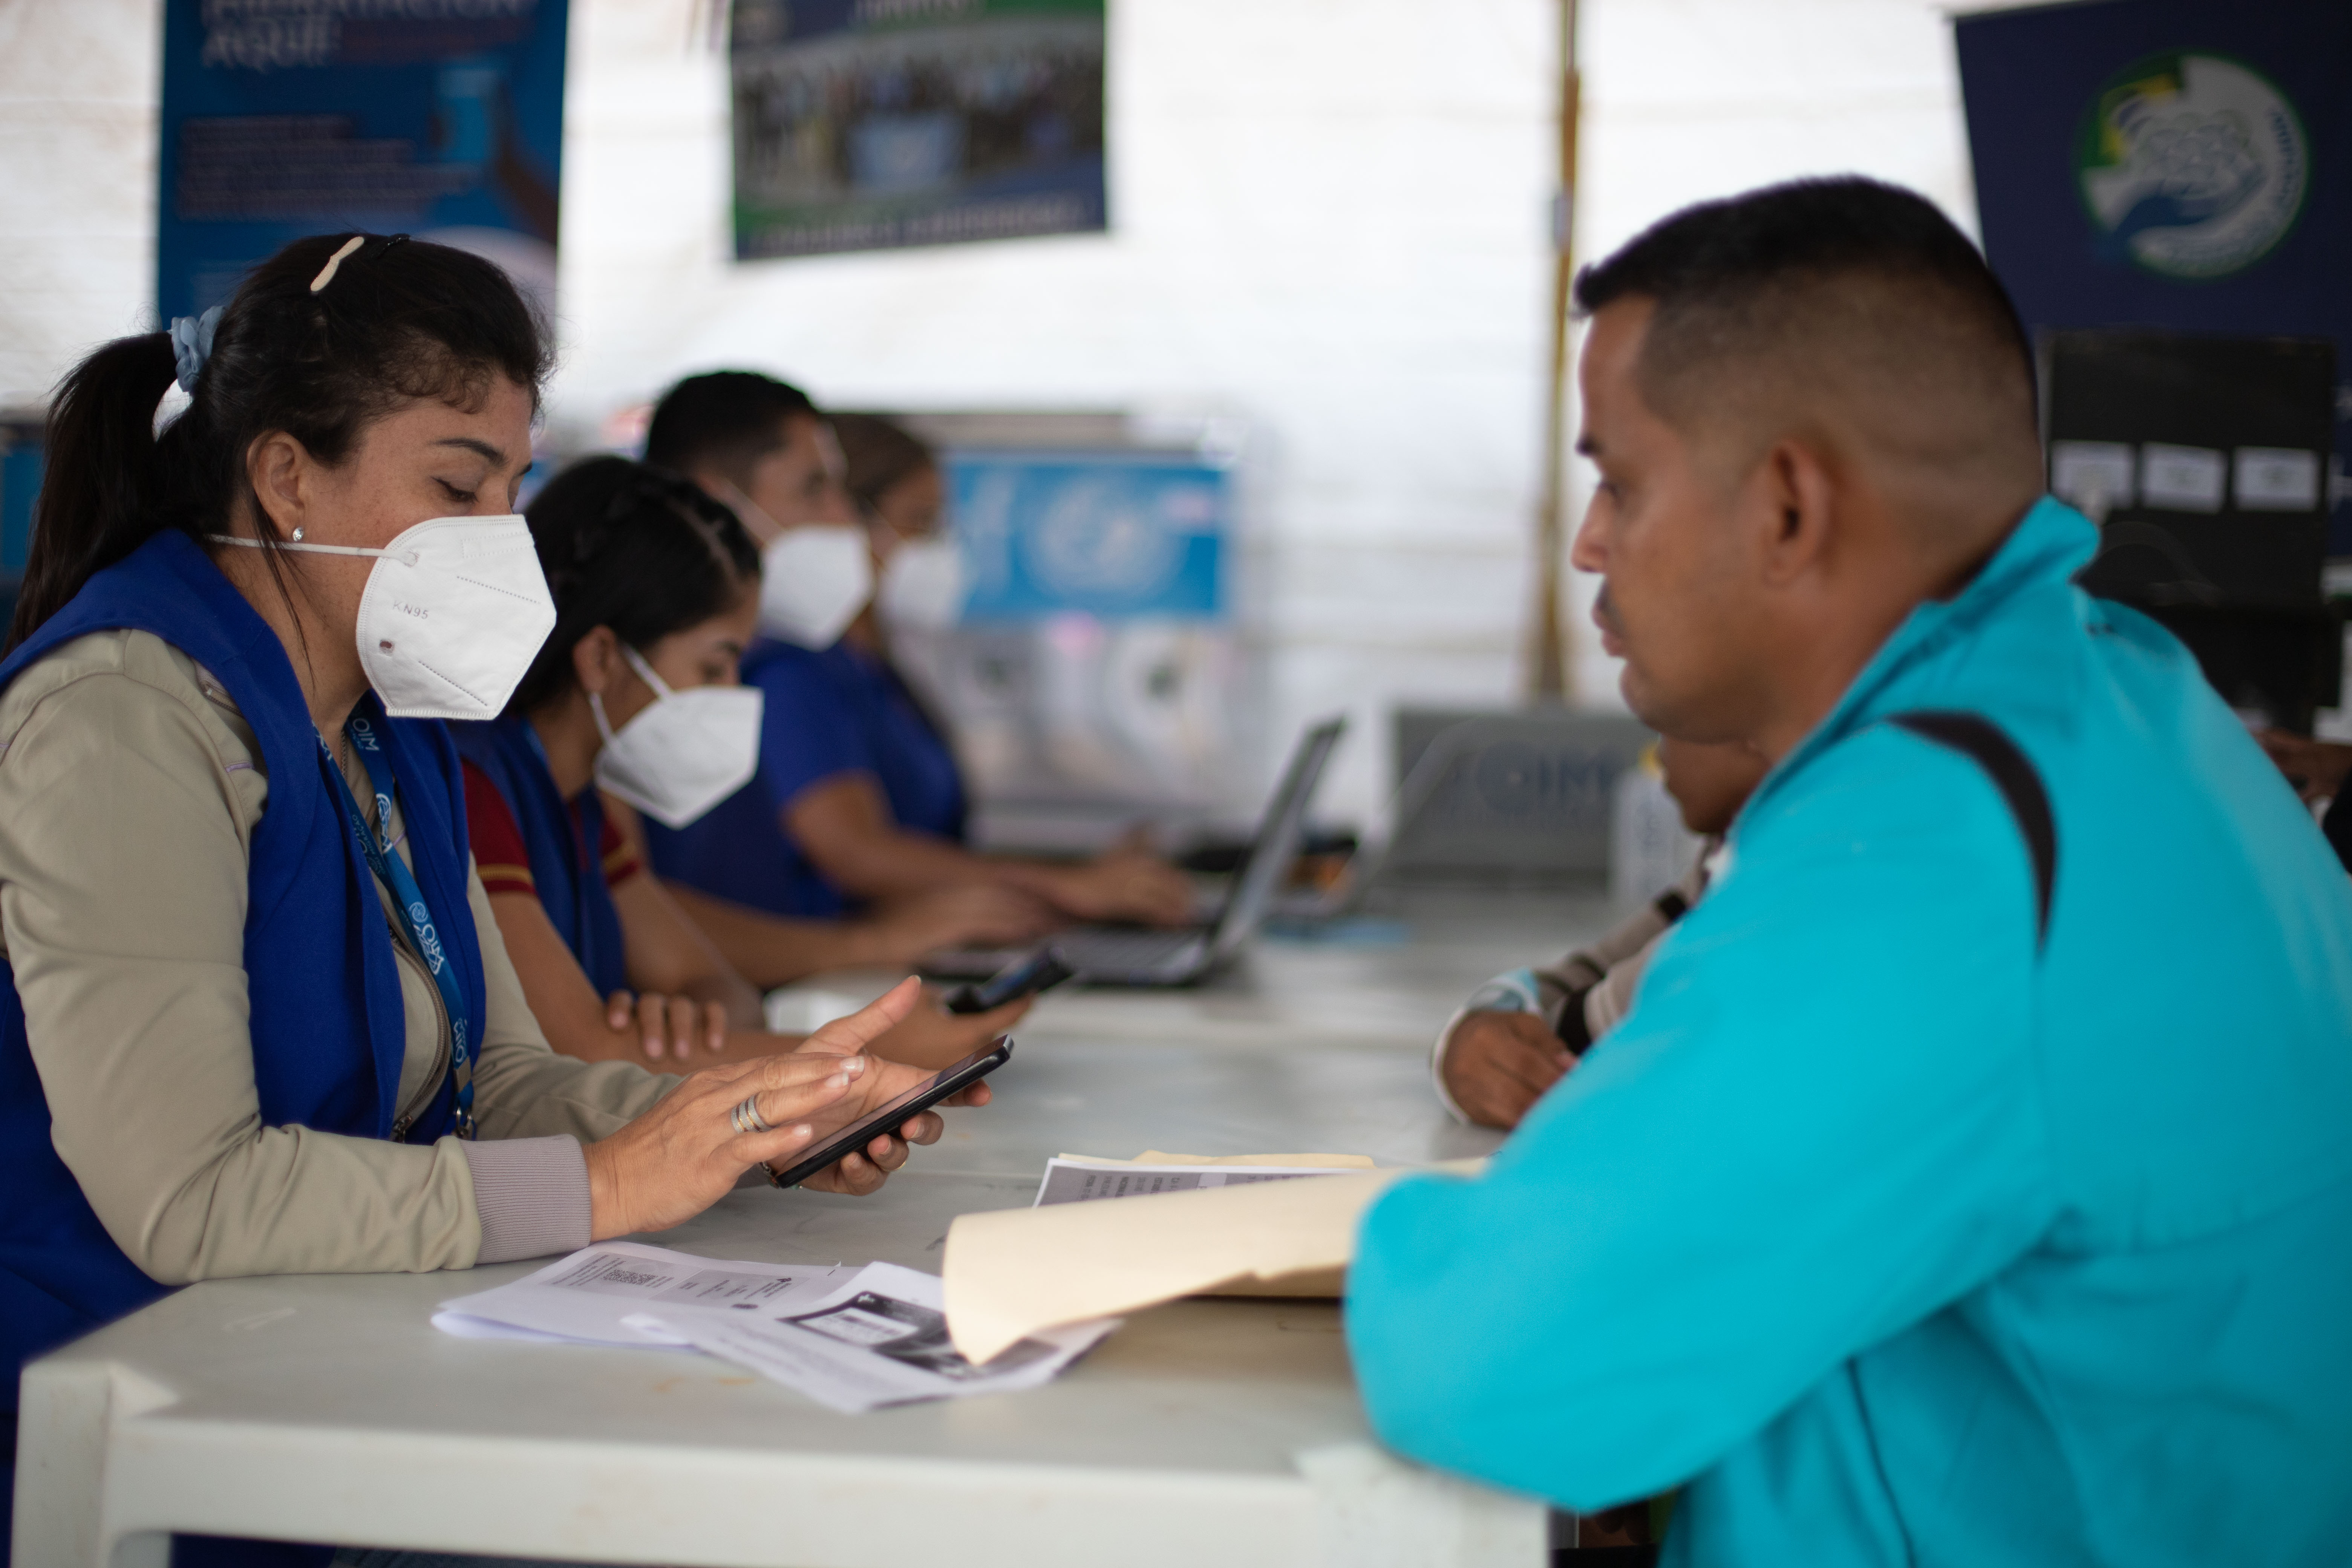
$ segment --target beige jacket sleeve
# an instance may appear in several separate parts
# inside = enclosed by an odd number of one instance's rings
[[[166,1284],[222,1276],[307,1271],[417,1270],[470,1266],[487,1252],[478,1180],[504,1191],[503,1219],[536,1189],[561,1188],[584,1242],[584,1166],[551,1143],[411,1145],[261,1124],[253,1074],[242,946],[251,833],[268,788],[243,722],[186,657],[144,632],[108,632],[75,640],[24,673],[0,700],[0,923],[51,1116],[53,1142],[111,1237],[139,1268]],[[619,1063],[622,1073],[552,1057],[530,1017],[477,878],[469,889],[491,989],[477,1086],[478,1112],[491,1136],[599,1135],[663,1093],[665,1081]],[[417,1026],[415,979],[403,974],[411,1003],[411,1057],[437,1039],[436,1026]],[[426,1055],[402,1078],[427,1087],[446,1066]]]

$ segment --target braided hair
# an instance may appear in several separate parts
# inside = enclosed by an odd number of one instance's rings
[[[507,715],[522,715],[564,695],[577,682],[572,651],[596,626],[609,626],[623,644],[645,652],[660,639],[723,614],[756,587],[761,565],[758,548],[733,511],[683,478],[625,458],[607,456],[578,462],[547,484],[525,512],[558,613],[557,625],[508,703]]]

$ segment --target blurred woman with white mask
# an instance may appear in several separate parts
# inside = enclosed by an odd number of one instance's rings
[[[801,1037],[762,1031],[759,992],[719,954],[644,866],[639,817],[674,828],[687,826],[750,779],[758,762],[762,693],[739,683],[739,666],[762,605],[762,557],[733,512],[686,479],[609,456],[582,462],[559,476],[530,503],[529,530],[553,597],[557,624],[499,721],[454,727],[465,770],[469,830],[483,884],[531,1007],[556,1050],[592,1060],[771,1055],[798,1049]],[[1015,1020],[1024,1005],[962,1018],[920,1005],[870,1047],[882,1058],[935,1066],[959,1058]],[[793,967],[843,945],[835,923],[762,918],[759,948],[772,966]]]

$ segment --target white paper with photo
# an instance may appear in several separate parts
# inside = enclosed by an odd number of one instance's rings
[[[1348,1173],[1349,1167],[1330,1166],[1222,1165],[1128,1163],[1116,1163],[1061,1156],[1049,1161],[1033,1206],[1243,1185],[1264,1182]]]
[[[1013,1343],[983,1365],[975,1365],[953,1349],[946,1327],[941,1280],[936,1276],[877,1261],[824,1298],[752,1312],[683,1312],[661,1319],[661,1326],[697,1348],[759,1373],[835,1410],[853,1415],[889,1405],[1031,1388],[1050,1381],[1116,1327],[1118,1320],[1104,1320],[1048,1330]]]
[[[461,1337],[503,1338],[634,1346],[686,1344],[677,1335],[652,1324],[665,1315],[750,1313],[817,1300],[856,1273],[851,1267],[824,1265],[784,1265],[713,1259],[637,1244],[614,1242],[593,1245],[509,1285],[443,1302],[433,1321],[436,1327]]]

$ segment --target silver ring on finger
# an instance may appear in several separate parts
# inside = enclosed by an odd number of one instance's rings
[[[755,1094],[739,1104],[730,1114],[730,1121],[736,1131],[742,1134],[765,1133],[774,1130],[761,1115],[757,1107]]]

